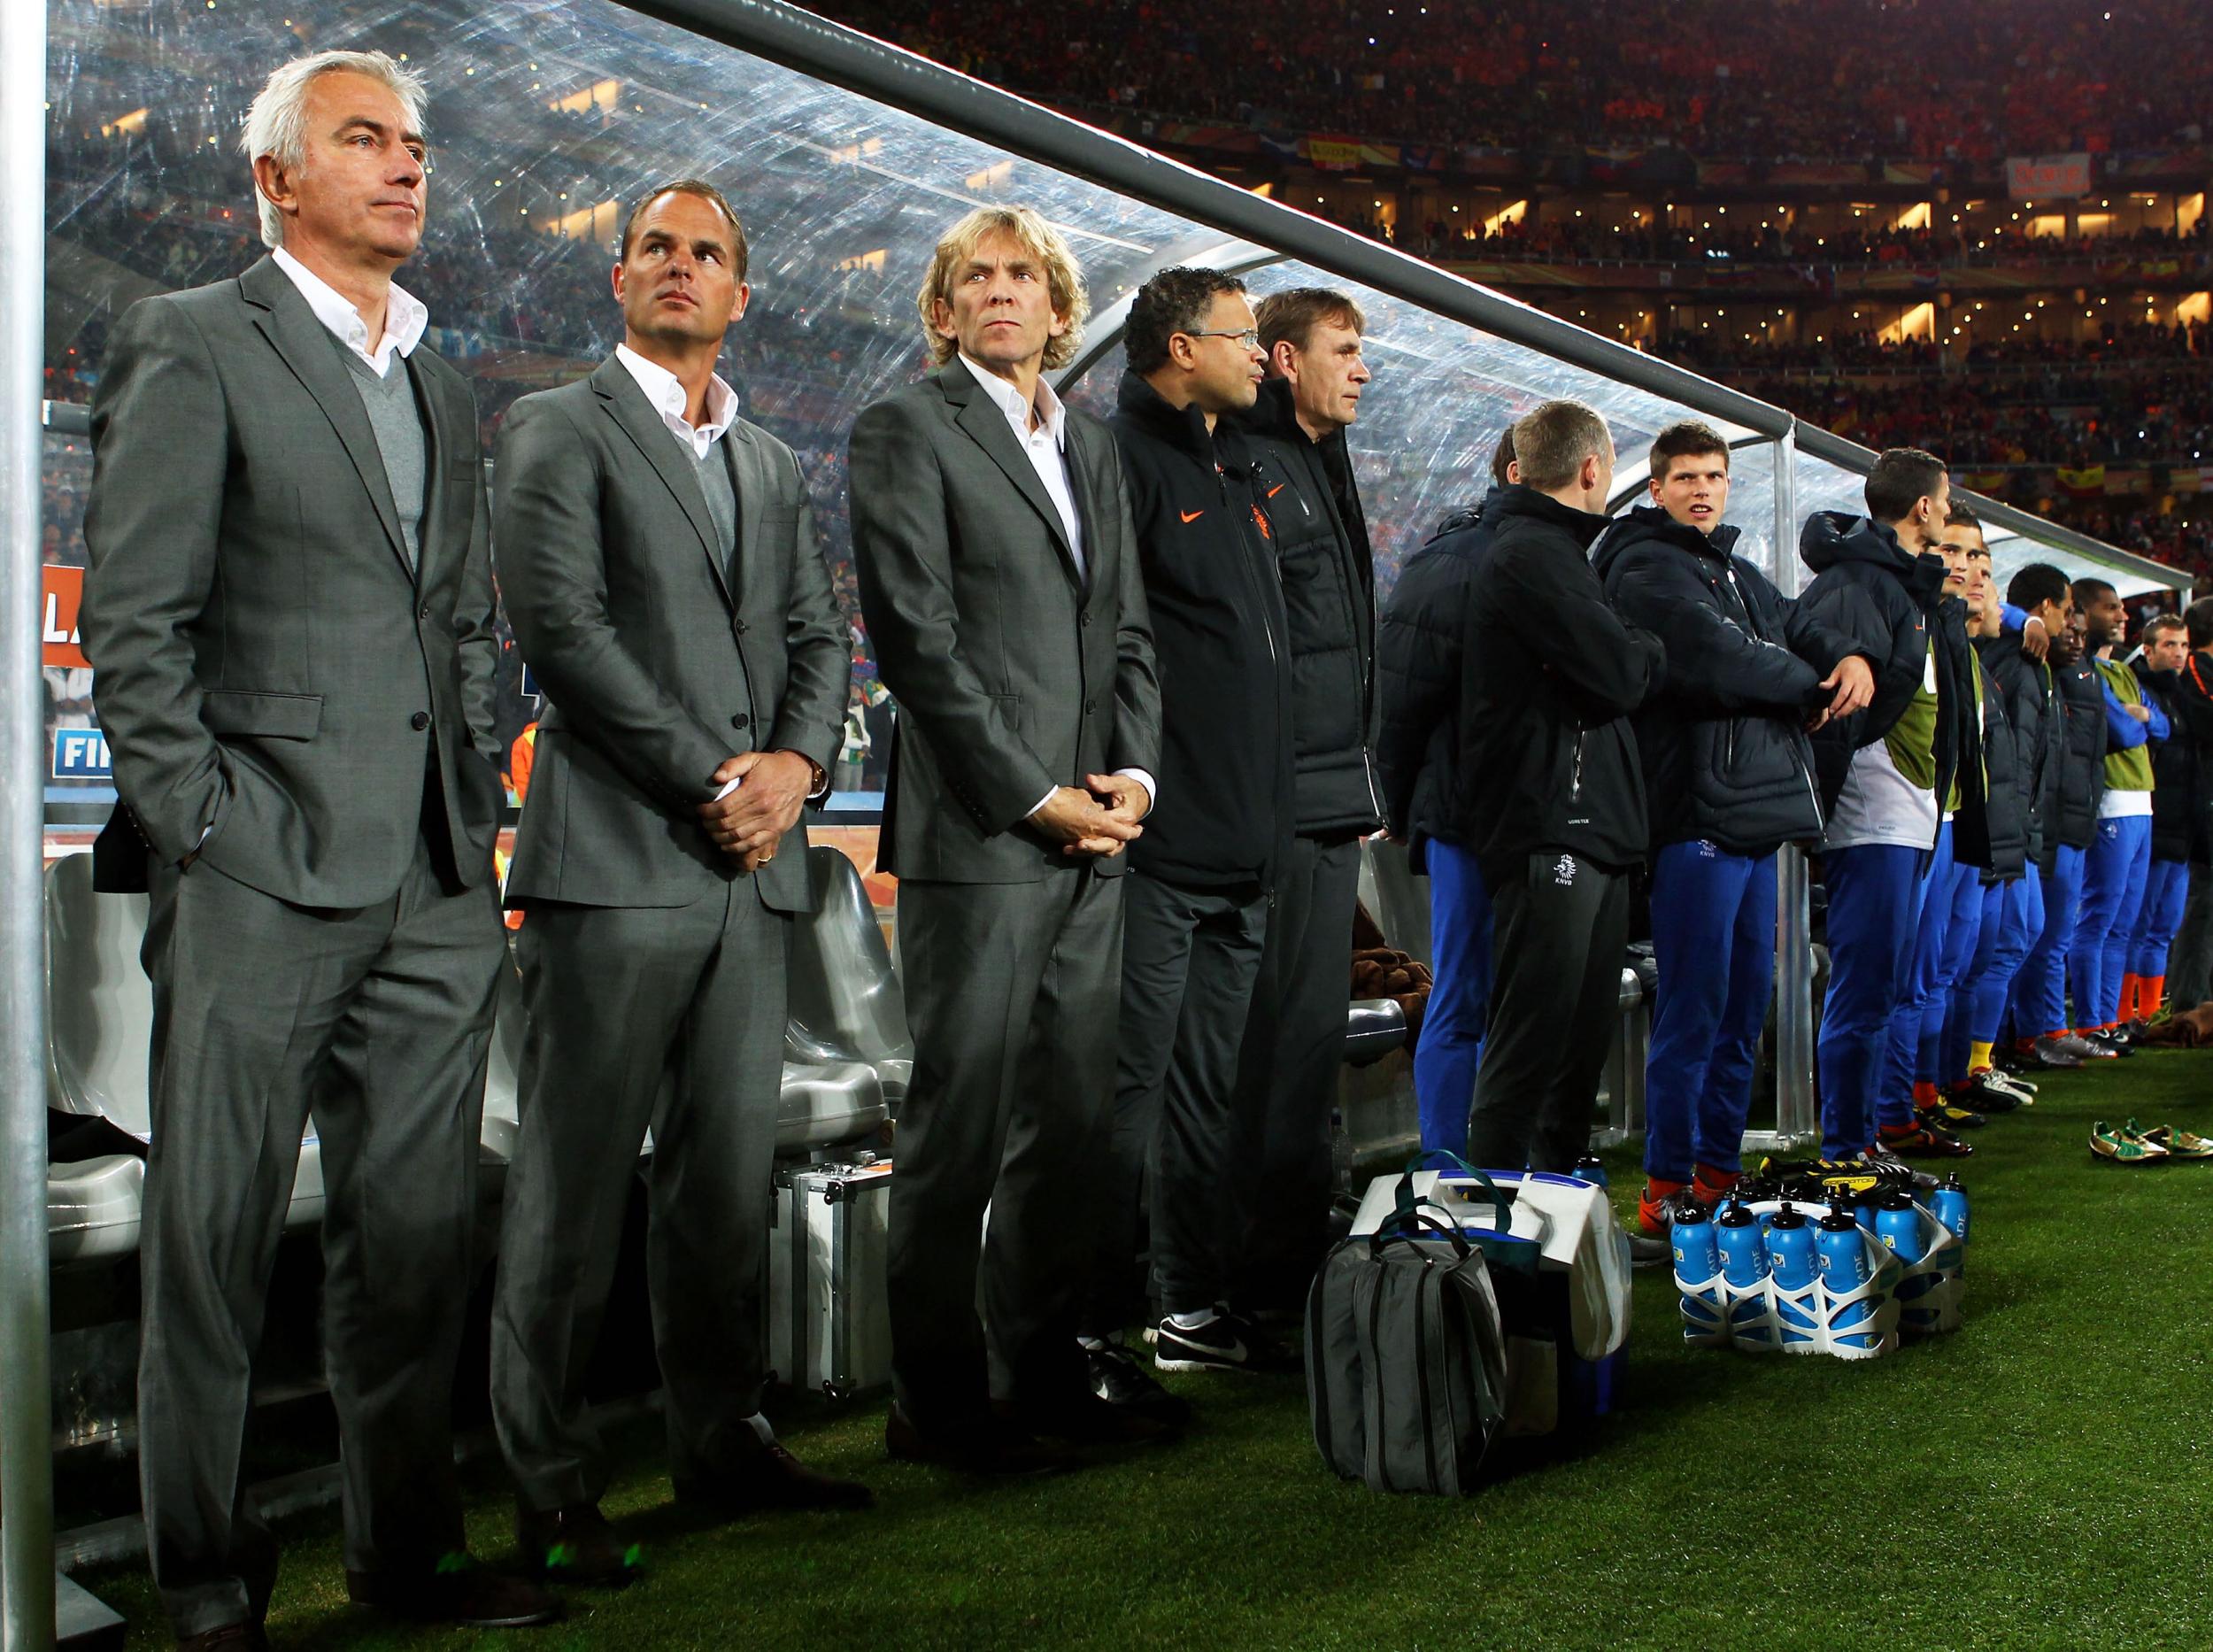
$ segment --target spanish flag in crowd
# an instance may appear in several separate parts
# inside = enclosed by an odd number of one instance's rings
[[[2057,468],[2055,473],[2057,484],[2062,491],[2077,498],[2095,496],[2103,494],[2107,468],[2101,464],[2080,469]]]

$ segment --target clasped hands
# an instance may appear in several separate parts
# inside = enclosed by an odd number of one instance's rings
[[[1028,818],[1050,840],[1060,845],[1064,856],[1108,858],[1120,854],[1127,844],[1143,834],[1139,818],[1148,811],[1152,801],[1143,784],[1130,775],[1086,775],[1085,788],[1060,787]]]
[[[782,838],[798,821],[813,781],[813,768],[806,759],[789,751],[739,753],[723,760],[709,780],[719,791],[735,778],[744,782],[729,793],[698,806],[697,812],[706,832],[718,849],[738,861],[741,871],[750,874],[774,859]]]

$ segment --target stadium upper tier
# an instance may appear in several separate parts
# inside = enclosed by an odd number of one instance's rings
[[[2213,10],[2191,0],[2020,0],[1998,9],[1924,0],[1709,0],[1689,9],[1670,0],[1595,0],[1566,11],[1541,1],[1284,0],[1238,9],[1197,0],[1104,0],[1077,7],[1011,9],[978,0],[821,0],[811,9],[1028,96],[1089,114],[1123,111],[1176,123],[1214,122],[1285,135],[1315,132],[1436,148],[1541,151],[1666,143],[1693,156],[1779,163],[1802,159],[1895,160],[1986,169],[2007,157],[2199,144],[2213,112]]]
[[[852,598],[844,447],[855,413],[924,368],[914,295],[934,240],[971,205],[995,199],[1035,203],[1064,229],[1084,264],[1096,311],[1088,344],[1060,385],[1079,405],[1102,405],[1120,373],[1119,308],[1145,275],[1171,263],[1204,262],[1245,272],[1257,291],[1324,282],[1350,289],[1368,310],[1374,382],[1351,439],[1384,583],[1448,512],[1479,498],[1498,429],[1544,399],[1576,395],[1605,413],[1631,477],[1654,433],[1688,413],[1713,419],[1739,447],[1733,513],[1755,555],[1782,567],[1805,511],[1855,505],[1866,456],[1813,431],[1793,454],[1792,416],[1378,246],[780,7],[746,0],[701,0],[692,12],[763,46],[746,50],[605,0],[425,0],[368,9],[349,0],[287,0],[283,8],[195,0],[54,0],[50,11],[46,352],[52,400],[73,405],[50,424],[46,482],[50,560],[73,563],[89,463],[82,432],[113,319],[135,298],[236,274],[258,255],[248,169],[235,149],[242,114],[271,66],[311,49],[371,45],[405,56],[429,82],[430,238],[399,276],[431,309],[430,344],[471,378],[489,433],[518,395],[576,377],[615,344],[618,315],[607,279],[621,212],[652,183],[698,174],[724,182],[748,223],[753,301],[721,361],[748,414],[798,451],[867,684],[869,645]],[[2001,569],[2055,551],[2140,591],[2172,583],[2170,573],[2028,517],[1998,513],[1993,530]],[[81,672],[49,671],[55,717],[83,717]],[[503,736],[529,714],[512,653],[504,666]],[[870,63],[870,73],[789,66],[842,50]]]

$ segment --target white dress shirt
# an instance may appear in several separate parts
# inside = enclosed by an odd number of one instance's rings
[[[711,375],[706,397],[708,422],[695,428],[685,417],[689,398],[682,383],[672,372],[631,350],[626,344],[617,344],[615,356],[659,413],[666,428],[689,449],[696,461],[704,461],[715,443],[725,436],[738,414],[735,391],[719,374]],[[728,797],[742,787],[743,776],[727,781],[716,794],[716,801]],[[829,789],[826,774],[824,785],[808,793],[807,802],[818,804]]]
[[[696,428],[685,419],[689,398],[682,383],[672,372],[635,351],[625,344],[617,344],[615,355],[659,414],[667,428],[689,448],[696,462],[704,460],[714,443],[724,436],[737,415],[736,398],[731,387],[717,374],[710,377],[706,397],[708,423]]]
[[[380,378],[388,377],[395,353],[403,357],[411,355],[427,330],[428,313],[424,304],[395,282],[389,285],[383,336],[372,348],[365,322],[353,303],[322,280],[288,251],[281,247],[274,251],[273,260],[295,285],[321,324],[371,367]]]
[[[1002,410],[1060,518],[1078,574],[1085,575],[1083,529],[1066,467],[1066,409],[1052,388],[1040,377],[1032,401],[1027,402],[1013,384],[959,351],[958,359]],[[1114,772],[1136,779],[1145,791],[1146,807],[1138,818],[1149,814],[1158,790],[1151,773],[1130,766]],[[1029,811],[1032,817],[1050,801],[1058,785]],[[1031,421],[1032,408],[1037,417],[1034,430]]]
[[[1063,404],[1042,377],[1037,384],[1033,401],[1026,402],[1018,388],[960,353],[959,359],[1004,413],[1027,457],[1051,498],[1062,524],[1079,576],[1085,573],[1084,551],[1081,523],[1066,467],[1066,416]],[[1030,428],[1033,405],[1037,428]]]

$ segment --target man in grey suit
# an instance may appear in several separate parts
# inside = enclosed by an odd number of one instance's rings
[[[613,280],[626,340],[589,378],[517,402],[498,440],[497,537],[503,589],[520,646],[549,695],[506,893],[527,915],[518,938],[528,1010],[518,1144],[510,1175],[492,1342],[493,1412],[518,1489],[518,1547],[544,1574],[612,1585],[629,1577],[629,1555],[597,1509],[608,1472],[582,1390],[613,1276],[628,1193],[650,1123],[648,1274],[676,1494],[725,1516],[767,1507],[859,1507],[869,1494],[799,1466],[761,1419],[763,1294],[792,915],[813,906],[800,808],[827,793],[851,675],[845,629],[814,531],[806,485],[790,448],[738,416],[735,393],[713,371],[726,331],[747,307],[746,243],[736,214],[713,185],[686,179],[652,192],[629,214]]]
[[[153,1574],[185,1645],[260,1647],[276,1552],[240,1482],[252,1364],[307,1116],[319,1130],[324,1190],[326,1372],[341,1430],[347,1580],[353,1598],[409,1615],[493,1625],[544,1622],[557,1614],[544,1592],[468,1563],[451,1456],[450,1397],[467,1297],[484,1063],[502,943],[491,855],[501,802],[492,714],[494,602],[474,403],[465,381],[420,344],[428,313],[389,278],[418,245],[426,197],[420,81],[382,53],[326,52],[279,68],[254,104],[245,130],[270,256],[234,281],[140,302],[117,328],[96,393],[83,631],[122,804],[97,850],[102,886],[151,888],[143,959],[153,987],[152,1124],[142,1231],[141,1471]]]
[[[1114,1075],[1125,845],[1153,802],[1160,706],[1133,529],[1114,443],[1102,425],[1063,408],[1039,374],[1072,356],[1087,307],[1079,273],[1060,235],[1027,207],[971,212],[938,243],[919,303],[938,372],[862,412],[851,436],[852,512],[862,606],[882,675],[899,709],[878,863],[900,877],[898,943],[916,1064],[898,1123],[889,1262],[896,1402],[886,1430],[891,1454],[988,1473],[1032,1472],[1067,1461],[1054,1447],[1157,1437],[1163,1425],[1097,1400],[1075,1334]]]

